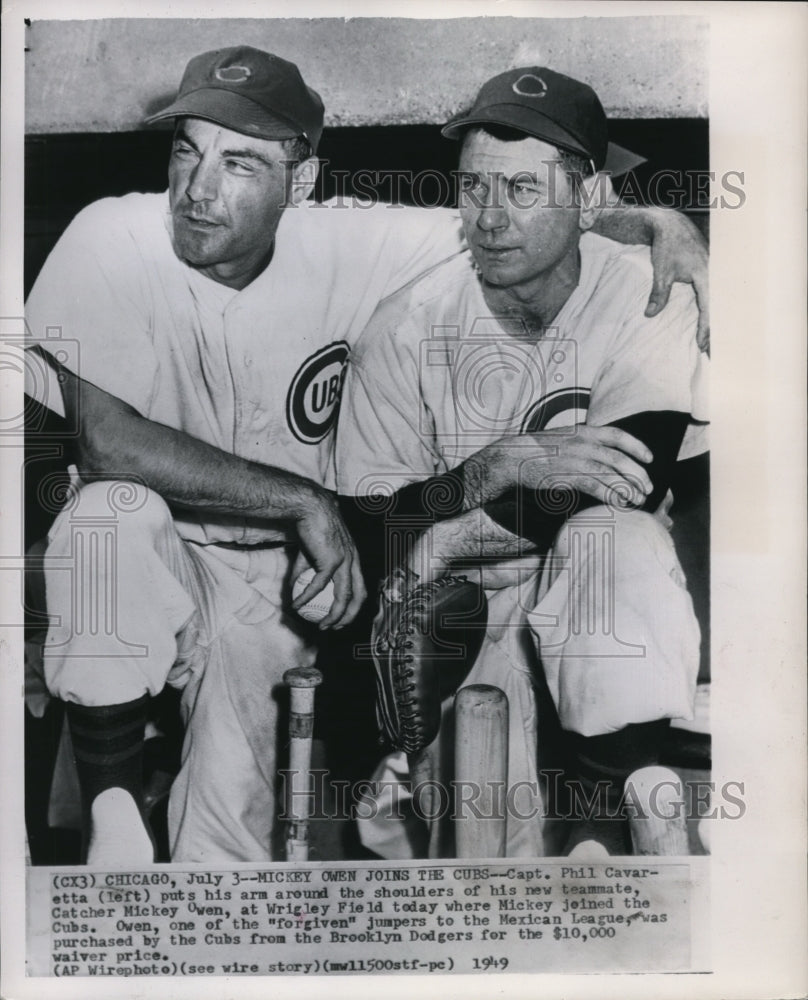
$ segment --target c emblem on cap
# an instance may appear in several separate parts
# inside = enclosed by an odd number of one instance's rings
[[[543,98],[546,94],[548,88],[543,79],[533,74],[522,74],[512,85],[513,91],[521,96],[537,98]]]
[[[226,67],[220,67],[215,70],[215,77],[222,82],[235,83],[244,82],[252,75],[249,67],[241,65],[234,65]]]

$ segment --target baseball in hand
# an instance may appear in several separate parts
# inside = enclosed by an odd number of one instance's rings
[[[329,580],[327,584],[323,590],[303,606],[297,609],[297,614],[310,623],[317,624],[327,615],[334,600],[334,592],[333,581]],[[310,567],[302,572],[295,582],[293,588],[293,601],[306,589],[316,573],[315,569]]]

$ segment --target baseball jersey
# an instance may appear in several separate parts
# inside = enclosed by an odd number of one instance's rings
[[[140,415],[184,432],[242,458],[283,468],[333,488],[333,426],[349,349],[369,321],[378,302],[422,272],[462,250],[462,233],[455,213],[389,205],[305,204],[283,212],[270,265],[241,291],[218,283],[185,264],[174,254],[167,194],[134,194],[97,201],[78,214],[46,261],[26,304],[28,335],[66,368],[133,407]],[[280,531],[246,519],[181,513],[176,522],[181,536],[200,542],[231,541],[249,543],[283,536]],[[37,367],[31,359],[27,392],[61,415],[65,412],[55,370],[46,364]]]
[[[690,457],[706,449],[706,360],[696,345],[697,308],[691,287],[675,284],[667,308],[651,320],[643,315],[653,280],[648,248],[621,245],[587,232],[580,240],[581,271],[577,286],[541,339],[509,335],[490,311],[483,296],[480,279],[465,257],[450,261],[382,303],[352,354],[337,435],[338,490],[347,496],[386,492],[456,467],[482,447],[506,435],[580,424],[604,425],[637,412],[671,410],[692,415],[679,457]]]

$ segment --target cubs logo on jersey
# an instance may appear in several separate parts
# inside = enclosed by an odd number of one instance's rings
[[[591,393],[588,388],[563,389],[547,394],[531,406],[521,425],[521,432],[526,433],[585,423]]]
[[[286,410],[288,425],[297,439],[305,444],[317,444],[327,435],[335,423],[350,348],[346,342],[338,341],[312,355],[304,361],[293,378],[287,395]]]

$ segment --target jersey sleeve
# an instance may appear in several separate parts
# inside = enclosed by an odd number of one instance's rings
[[[690,286],[675,284],[668,304],[656,317],[648,318],[643,315],[651,283],[643,281],[629,284],[630,301],[619,328],[610,340],[608,353],[593,383],[587,423],[604,426],[635,413],[669,411],[687,414],[694,425],[707,422],[706,378],[707,360],[698,348],[695,336],[699,312]]]
[[[149,292],[134,239],[117,214],[114,200],[110,199],[90,205],[73,220],[45,262],[26,303],[26,324],[30,347],[37,347],[60,365],[147,415],[157,370],[149,322]],[[42,377],[26,378],[26,392],[63,417],[64,406],[55,365],[48,365]],[[42,366],[26,365],[27,374],[39,373]]]
[[[458,213],[449,209],[431,209],[378,203],[358,213],[362,231],[359,237],[371,253],[380,300],[386,298],[439,265],[467,250]]]
[[[433,475],[440,461],[430,444],[434,437],[430,417],[420,397],[417,355],[408,349],[405,316],[396,317],[386,302],[371,321],[350,356],[337,426],[336,451],[337,486],[339,493],[348,496],[361,496],[376,493],[391,494],[406,485]]]
[[[392,274],[385,292],[386,297],[421,275],[466,249],[459,217],[456,213],[447,210],[431,209],[407,209],[398,233],[393,235],[390,241],[398,254],[397,270]]]

